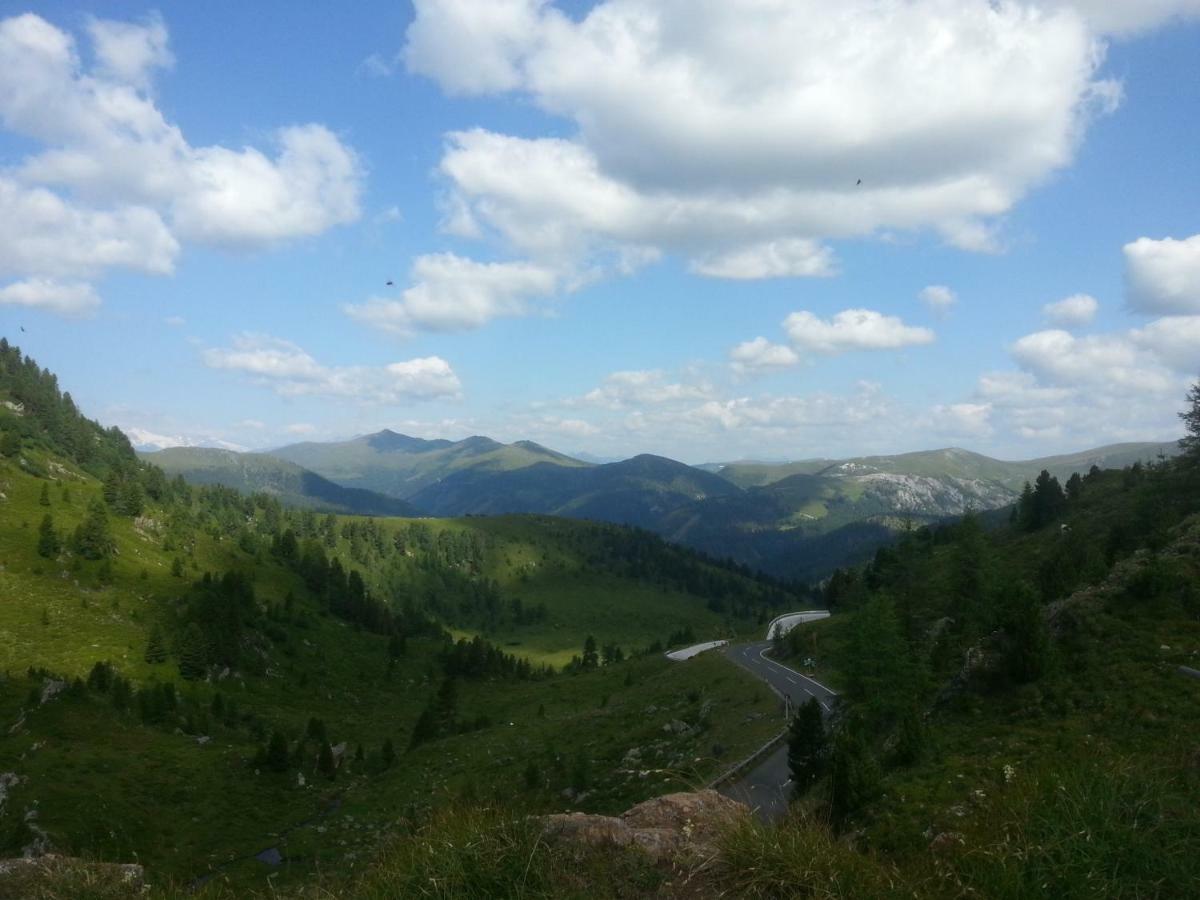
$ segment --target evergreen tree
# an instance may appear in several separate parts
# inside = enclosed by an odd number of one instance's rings
[[[389,738],[383,742],[381,757],[384,768],[391,768],[394,764],[396,760],[396,754],[392,740]]]
[[[1200,381],[1190,387],[1187,396],[1189,407],[1179,414],[1179,418],[1183,421],[1187,435],[1178,442],[1184,453],[1185,459],[1190,462],[1200,461]]]
[[[147,663],[154,664],[165,662],[167,658],[167,650],[162,631],[159,625],[156,624],[152,627],[144,654],[144,659]]]
[[[581,663],[581,668],[585,670],[589,670],[597,668],[599,659],[596,641],[592,635],[588,635],[585,641]]]
[[[812,697],[799,707],[790,724],[788,738],[788,767],[793,786],[794,796],[800,796],[807,792],[823,773],[826,765],[826,736],[821,708],[816,698]]]
[[[1082,492],[1083,480],[1078,472],[1074,472],[1067,481],[1065,487],[1066,499],[1070,504],[1078,500]]]
[[[97,560],[109,558],[115,550],[115,543],[112,537],[104,504],[98,498],[89,503],[88,511],[82,522],[77,526],[73,539],[73,549],[86,559]]]
[[[49,487],[47,483],[43,483],[42,486],[39,498],[39,504],[47,507],[51,505],[49,493]]]
[[[1005,660],[1009,676],[1017,683],[1022,684],[1037,680],[1047,671],[1050,662],[1051,648],[1050,638],[1036,593],[1028,586],[1022,583],[1009,586],[1005,592],[1002,602],[1007,649]]]
[[[879,795],[882,783],[882,773],[878,764],[868,748],[862,734],[861,724],[852,720],[846,723],[834,739],[830,762],[830,787],[829,810],[831,822],[838,827],[843,826],[850,815],[857,811]]]
[[[1016,508],[1016,522],[1021,531],[1031,531],[1037,528],[1033,486],[1026,480],[1021,493]]]
[[[317,768],[320,773],[332,779],[336,776],[336,767],[331,747],[328,741],[322,741],[320,747],[318,758]]]
[[[37,546],[37,551],[40,556],[51,559],[57,557],[60,550],[60,541],[53,522],[52,515],[46,512],[39,527]]]
[[[271,736],[267,748],[265,759],[266,767],[275,772],[281,773],[287,771],[289,764],[289,758],[287,740],[279,730],[274,730]]]
[[[180,641],[179,656],[179,670],[182,677],[188,680],[195,680],[203,678],[206,673],[208,657],[206,642],[202,631],[197,623],[193,622],[185,630]]]

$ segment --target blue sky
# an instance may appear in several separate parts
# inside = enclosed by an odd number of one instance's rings
[[[1126,440],[1175,438],[1185,391],[1200,369],[1200,0],[1039,0],[1025,3],[774,0],[603,0],[598,3],[486,0],[398,3],[210,3],[0,4],[0,331],[54,371],[85,410],[148,445],[199,443],[255,448],[390,429],[427,437],[490,436],[615,457],[651,451],[691,462],[885,453],[954,445],[1014,459]]]

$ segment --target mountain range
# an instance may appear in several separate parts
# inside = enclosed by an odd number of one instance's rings
[[[269,490],[292,504],[378,515],[460,516],[523,512],[593,519],[646,528],[674,541],[784,577],[813,578],[867,555],[902,527],[934,521],[968,511],[998,509],[1014,502],[1024,484],[1044,469],[1064,482],[1072,472],[1121,467],[1177,453],[1175,443],[1125,443],[1070,454],[1023,461],[1002,461],[955,447],[895,455],[773,463],[746,461],[691,466],[659,456],[643,455],[612,463],[592,464],[528,441],[505,444],[478,435],[458,441],[419,439],[386,430],[341,442],[293,444],[260,455],[192,448],[145,454],[146,458],[194,483],[220,483],[246,490]],[[388,512],[388,503],[404,502],[408,512]]]

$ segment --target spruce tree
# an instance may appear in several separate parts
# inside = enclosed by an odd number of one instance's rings
[[[104,504],[97,498],[89,505],[87,515],[77,527],[73,538],[74,550],[86,559],[97,560],[108,558],[115,551],[115,543],[112,537]]]
[[[46,513],[40,525],[37,546],[37,551],[40,556],[51,559],[56,558],[60,550],[60,543],[51,514]]]
[[[831,822],[838,827],[843,826],[849,816],[877,797],[881,789],[882,774],[878,764],[868,748],[862,734],[862,724],[852,720],[845,724],[834,740],[830,762],[830,789],[829,810]]]
[[[1200,381],[1190,387],[1187,396],[1189,407],[1179,414],[1188,434],[1178,442],[1184,453],[1185,461],[1194,462],[1200,461]]]
[[[207,646],[203,633],[198,625],[194,622],[187,626],[181,639],[179,651],[179,670],[182,677],[188,680],[196,680],[205,677],[207,666]]]
[[[599,660],[596,641],[592,635],[588,635],[585,640],[581,664],[581,668],[585,670],[589,670],[597,668]]]
[[[49,493],[49,487],[47,483],[43,483],[42,486],[39,498],[39,504],[47,507],[51,505]]]
[[[144,655],[145,662],[152,664],[158,664],[166,661],[168,654],[161,627],[157,623],[151,629]]]
[[[265,762],[268,769],[277,772],[285,772],[289,765],[289,758],[287,740],[279,730],[275,730],[272,734],[268,744]]]
[[[318,757],[317,769],[322,774],[332,779],[336,776],[336,767],[331,747],[328,741],[322,741]]]
[[[800,796],[807,792],[824,772],[827,763],[826,750],[826,736],[821,708],[816,698],[812,697],[799,707],[790,724],[788,738],[788,765],[794,796]]]

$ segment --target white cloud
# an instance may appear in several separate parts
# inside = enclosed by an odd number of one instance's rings
[[[163,319],[164,323],[172,327],[181,327],[186,324],[186,320],[183,316],[173,315]]]
[[[85,316],[95,312],[101,301],[90,284],[78,282],[63,283],[47,279],[36,278],[11,283],[0,288],[0,305],[12,305],[43,309],[69,316]]]
[[[781,277],[830,276],[836,273],[833,253],[830,248],[815,241],[794,238],[767,242],[722,253],[716,253],[695,259],[690,266],[693,272],[712,277],[742,280]]]
[[[310,423],[294,423],[286,426],[284,431],[291,435],[309,435],[313,434],[317,431],[317,427]]]
[[[87,28],[92,41],[98,69],[105,77],[146,90],[150,89],[150,74],[154,69],[172,67],[174,58],[168,46],[168,32],[160,16],[154,14],[142,25],[93,18],[88,21]]]
[[[576,402],[613,409],[665,405],[706,399],[712,395],[711,385],[698,383],[670,382],[662,370],[629,370],[615,372],[606,377],[601,385],[586,394]]]
[[[1136,393],[1142,391],[1162,391],[1173,383],[1170,373],[1153,357],[1139,352],[1139,348],[1124,335],[1101,335],[1076,337],[1063,330],[1046,330],[1021,337],[1011,348],[1012,356],[1022,368],[1048,383],[1072,386],[1102,384],[1109,389]]]
[[[519,61],[537,39],[546,0],[489,0],[483,3],[470,0],[418,0],[416,18],[409,28],[404,58],[410,71],[432,75],[449,92],[457,94],[476,94],[517,88],[520,84]]]
[[[1076,294],[1055,302],[1050,303],[1043,306],[1043,314],[1054,324],[1066,327],[1086,325],[1093,320],[1098,310],[1098,303],[1096,299],[1086,294]]]
[[[1175,371],[1190,376],[1200,374],[1200,315],[1166,317],[1154,321],[1142,328],[1133,330],[1129,335],[1133,344],[1152,354],[1154,358]]]
[[[807,310],[790,314],[784,321],[784,327],[794,346],[816,353],[835,354],[857,350],[874,350],[898,348],[931,343],[936,339],[931,329],[905,325],[899,318],[864,309],[848,309],[838,313],[830,320],[822,320]]]
[[[414,284],[402,292],[401,299],[372,298],[364,303],[344,306],[346,314],[368,325],[406,336],[416,330],[459,331],[478,328],[495,318],[527,314],[532,302],[552,295],[559,285],[560,277],[553,269],[524,262],[480,263],[451,253],[419,256],[414,263],[411,278]]]
[[[354,152],[322,125],[292,125],[274,132],[275,152],[271,157],[255,147],[192,146],[154,103],[153,74],[173,63],[165,23],[155,15],[139,24],[89,18],[86,26],[92,49],[92,64],[85,65],[73,36],[31,13],[0,20],[0,124],[37,148],[0,175],[0,270],[21,277],[98,277],[110,268],[125,267],[153,274],[170,274],[180,253],[180,239],[239,249],[253,249],[312,235],[357,219],[363,172]]]
[[[172,273],[180,247],[156,211],[140,206],[124,206],[100,210],[70,204],[48,189],[25,186],[0,174],[0,274],[53,277],[92,277],[109,268],[125,268],[153,274]]]
[[[1130,305],[1137,311],[1162,314],[1200,313],[1200,234],[1181,240],[1169,238],[1158,240],[1143,237],[1124,246],[1127,288]]]
[[[1113,34],[1122,35],[1145,31],[1163,24],[1173,19],[1194,19],[1200,16],[1200,0],[1038,0],[1038,4],[1052,10],[1064,7],[1076,10],[1098,31]]]
[[[775,344],[760,336],[752,340],[738,344],[730,352],[730,360],[735,371],[742,373],[753,371],[786,368],[797,365],[800,359],[796,352],[785,345]]]
[[[993,409],[991,403],[979,403],[964,402],[953,404],[939,404],[934,407],[927,418],[927,425],[934,432],[943,435],[979,439],[988,437],[994,433],[991,417]]]
[[[247,375],[285,397],[310,396],[352,400],[362,404],[398,405],[417,400],[427,400],[460,396],[461,383],[450,365],[442,358],[433,356],[392,363],[383,367],[351,366],[325,367],[294,343],[264,335],[242,334],[234,339],[232,348],[210,348],[202,353],[203,363],[212,368],[236,371]]]
[[[931,285],[924,288],[919,294],[920,299],[935,313],[944,314],[950,310],[958,301],[956,293],[950,288],[944,285]]]
[[[521,92],[546,112],[574,121],[578,132],[570,138],[520,138],[478,130],[450,134],[441,167],[450,187],[447,223],[459,235],[495,234],[536,259],[590,258],[634,250],[680,254],[700,274],[740,278],[829,273],[820,241],[892,230],[935,229],[954,244],[978,250],[997,250],[996,221],[1047,175],[1070,163],[1091,116],[1112,108],[1120,94],[1116,84],[1096,78],[1104,47],[1077,14],[981,0],[892,3],[852,0],[832,6],[819,0],[694,1],[600,0],[577,21],[540,0],[418,0],[404,55],[410,70],[431,76],[451,93]]]

